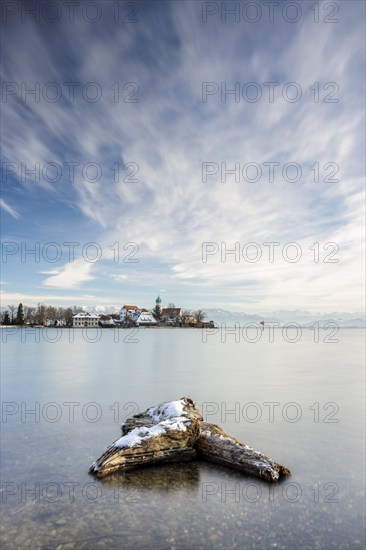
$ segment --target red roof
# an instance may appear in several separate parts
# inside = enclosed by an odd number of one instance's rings
[[[133,310],[138,309],[137,306],[131,305],[125,305],[124,304],[123,309],[128,310]]]
[[[166,316],[170,315],[179,316],[181,315],[181,308],[163,308],[161,314],[162,316]]]

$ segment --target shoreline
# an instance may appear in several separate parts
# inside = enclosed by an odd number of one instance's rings
[[[78,327],[70,326],[71,327],[63,326],[50,326],[36,325],[32,326],[16,325],[0,325],[0,329],[10,329],[15,328],[27,330],[28,329],[57,329],[68,330],[72,329],[79,330],[87,329],[88,330],[93,329],[110,330],[119,329],[117,330],[146,329],[156,330],[159,329],[175,330],[200,329],[209,329],[236,328],[240,329],[246,327],[247,323],[241,324],[238,322],[230,324],[223,322],[214,326],[204,326],[197,327],[193,326],[189,327],[161,326],[129,326],[131,327],[113,326],[109,327],[93,326]],[[276,330],[286,328],[286,324],[277,326],[274,326],[269,323],[262,330],[269,330],[267,329]],[[343,329],[347,330],[352,329],[366,330],[366,326],[362,327],[358,326],[350,326],[346,327],[338,326],[337,330]],[[309,326],[296,323],[291,323],[296,328],[314,330]],[[329,330],[329,328],[320,326],[319,329],[325,330]],[[252,323],[248,323],[253,326],[246,328],[259,328],[252,325]]]

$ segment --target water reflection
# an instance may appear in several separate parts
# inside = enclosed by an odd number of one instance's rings
[[[170,492],[183,489],[188,492],[194,493],[200,489],[200,464],[197,460],[189,463],[180,463],[151,466],[147,466],[139,469],[116,473],[99,480],[104,486],[111,488],[121,488],[151,491],[160,490],[165,490]]]

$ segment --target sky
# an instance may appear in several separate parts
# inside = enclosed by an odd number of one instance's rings
[[[190,2],[117,2],[107,1],[35,2],[7,1],[3,3],[1,75],[2,83],[1,154],[2,308],[11,303],[73,305],[101,311],[117,309],[126,303],[152,308],[159,293],[164,305],[172,302],[187,309],[220,308],[257,314],[277,310],[361,312],[364,294],[365,46],[365,2]]]

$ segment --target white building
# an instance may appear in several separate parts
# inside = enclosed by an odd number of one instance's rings
[[[129,321],[136,322],[142,311],[141,309],[136,306],[132,305],[125,305],[121,308],[120,315],[120,320],[123,324],[124,323]]]
[[[142,311],[138,318],[136,322],[138,326],[150,326],[157,325],[157,322],[151,312],[150,312],[146,310],[142,310]]]
[[[76,327],[98,327],[99,320],[99,316],[94,314],[91,314],[87,312],[81,312],[73,316],[73,326]]]
[[[102,314],[99,318],[99,324],[106,327],[113,327],[117,325],[111,315],[106,315]]]
[[[142,308],[132,305],[125,305],[121,308],[120,315],[120,320],[121,324],[131,322],[139,326],[150,326],[158,324],[151,312],[146,309]]]

